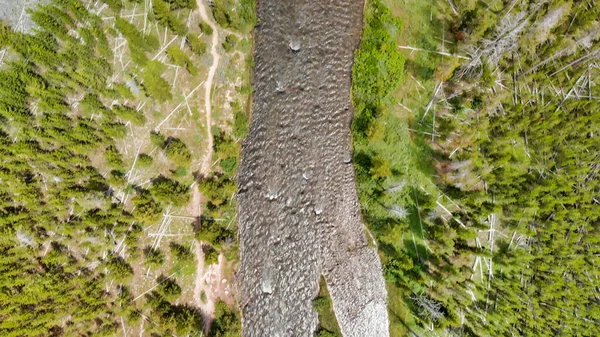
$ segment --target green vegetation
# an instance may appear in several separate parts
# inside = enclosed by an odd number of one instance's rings
[[[229,52],[233,50],[236,46],[238,41],[237,40],[236,36],[230,34],[225,37],[225,40],[222,45],[223,49],[227,52]]]
[[[175,258],[180,262],[187,262],[192,261],[194,257],[192,253],[190,250],[183,246],[175,242],[171,242],[169,246],[170,247],[171,255],[176,257]]]
[[[250,31],[256,25],[255,6],[254,0],[241,0],[237,1],[231,0],[214,0],[213,15],[219,25],[225,28],[232,28],[245,33]],[[210,35],[212,32],[208,30],[206,32],[203,27],[202,31]]]
[[[238,139],[242,139],[246,137],[249,131],[249,120],[248,116],[244,113],[237,110],[234,114],[233,132],[232,133],[233,136]]]
[[[147,16],[138,0],[108,0],[88,3],[77,0],[50,0],[28,12],[37,26],[30,35],[15,31],[5,23],[0,23],[0,45],[4,50],[0,62],[0,230],[0,336],[105,336],[130,335],[167,336],[192,336],[204,328],[201,314],[180,298],[193,282],[195,262],[189,247],[194,247],[193,228],[187,212],[197,163],[205,143],[197,131],[202,127],[198,103],[183,98],[202,82],[206,67],[198,57],[206,52],[207,38],[202,36],[198,22],[188,25],[186,21],[197,2],[192,0],[153,0]],[[212,335],[233,336],[240,328],[239,314],[220,306],[220,324]],[[215,243],[216,249],[235,251],[234,232],[234,224]],[[226,174],[233,177],[237,164],[236,153],[225,159]],[[223,231],[235,219],[234,213],[222,227]],[[171,236],[164,238],[164,233],[184,233]]]
[[[137,159],[137,162],[140,168],[146,168],[151,167],[151,166],[153,162],[153,158],[150,156],[146,154],[140,154]]]
[[[115,257],[111,259],[111,260],[107,262],[106,266],[111,276],[115,281],[122,282],[129,279],[133,276],[133,270],[131,266],[120,257]]]
[[[195,234],[195,238],[200,241],[208,243],[214,247],[219,248],[224,241],[229,238],[235,235],[232,231],[228,230],[221,225],[214,219],[203,219],[203,220],[199,229]]]
[[[174,305],[164,296],[160,292],[155,290],[145,296],[148,303],[152,310],[150,318],[157,322],[167,331],[178,334],[187,335],[201,330],[203,326],[203,321],[200,312],[195,308],[180,304]],[[164,281],[161,276],[156,282]]]
[[[188,187],[187,187],[176,181],[170,179],[161,175],[153,180],[152,184],[150,188],[151,195],[158,201],[167,204],[171,204],[175,206],[182,206],[188,203],[189,199]]]
[[[342,335],[333,309],[333,305],[328,291],[326,282],[324,277],[321,276],[319,287],[319,294],[313,301],[313,306],[319,317],[319,327],[316,332],[315,336],[320,337],[342,337]]]
[[[194,65],[190,58],[188,58],[185,52],[176,46],[170,45],[172,46],[167,47],[166,52],[169,57],[173,63],[180,66],[185,68],[191,75],[196,75],[198,71]],[[191,49],[195,52],[198,52],[200,47],[196,41],[196,45],[191,45],[197,50]]]
[[[234,311],[225,303],[221,301],[216,302],[214,317],[215,319],[211,327],[210,335],[217,337],[237,337],[241,336],[241,330],[242,330],[240,313],[238,311]]]
[[[172,98],[171,87],[165,79],[160,76],[166,69],[165,65],[158,61],[150,61],[146,66],[145,70],[143,73],[143,86],[148,96],[157,100],[160,102],[164,102],[169,100]]]
[[[196,5],[195,1],[172,1],[165,2],[161,0],[154,0],[152,4],[153,12],[155,18],[158,23],[167,28],[175,34],[181,36],[185,36],[187,32],[187,27],[186,29],[185,23],[178,19],[177,14],[173,10],[180,9],[179,5],[185,8],[192,8]]]
[[[145,261],[144,262],[145,266],[146,266],[152,269],[158,269],[165,261],[165,257],[161,250],[156,248],[146,247],[144,250]]]
[[[166,145],[166,139],[164,135],[163,135],[159,132],[155,131],[151,131],[150,134],[150,140],[153,146],[163,149]]]
[[[534,336],[567,335],[593,336],[600,318],[594,281],[597,277],[599,245],[596,166],[599,142],[593,137],[599,120],[595,118],[598,72],[594,65],[595,48],[585,49],[575,41],[597,41],[598,5],[575,1],[531,2],[477,1],[420,2],[368,1],[363,38],[353,71],[353,96],[356,114],[353,124],[355,159],[359,195],[366,221],[377,239],[388,289],[391,335],[511,335]]]
[[[115,26],[119,31],[127,40],[132,60],[140,65],[145,65],[148,61],[146,54],[147,52],[151,52],[155,50],[159,47],[159,43],[157,39],[152,36],[146,36],[137,29],[137,27],[122,18],[117,18],[115,22]]]
[[[204,256],[204,261],[206,266],[218,263],[218,260],[219,252],[211,246],[205,246],[203,250]]]
[[[179,178],[186,177],[188,173],[187,174],[187,170],[183,166],[179,166],[173,171],[172,172],[173,176],[177,178]]]
[[[212,35],[213,31],[212,27],[207,23],[203,21],[201,22],[200,23],[200,27],[201,31],[207,35]]]
[[[196,55],[201,56],[205,54],[207,49],[206,43],[204,43],[201,39],[196,36],[192,34],[188,34],[186,38],[186,41],[189,47]]]
[[[132,201],[135,206],[134,214],[139,220],[144,222],[151,223],[157,221],[160,217],[162,210],[161,204],[156,201],[148,190],[138,189],[136,192],[136,196],[132,197]]]
[[[182,291],[180,287],[175,280],[167,278],[162,275],[158,277],[157,282],[158,283],[157,292],[170,301],[174,301],[180,296]]]
[[[198,186],[199,190],[208,201],[204,205],[203,214],[200,224],[195,233],[195,238],[210,245],[214,249],[220,249],[230,246],[226,243],[236,240],[237,236],[235,224],[237,206],[235,196],[237,190],[235,180],[237,170],[237,166],[240,148],[240,144],[236,142],[229,136],[217,129],[214,135],[214,157],[218,158],[220,163],[219,167],[215,172],[208,176],[201,178]],[[215,261],[218,254],[210,258]],[[205,258],[209,258],[205,250]]]
[[[187,146],[179,139],[174,137],[170,137],[166,140],[165,147],[165,153],[169,159],[173,161],[175,164],[180,165],[186,167],[190,165],[191,159],[191,153]]]

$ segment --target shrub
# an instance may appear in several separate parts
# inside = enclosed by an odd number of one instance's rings
[[[172,256],[174,256],[177,261],[180,262],[188,262],[193,260],[193,254],[185,247],[175,242],[171,242],[169,245],[170,251]]]
[[[352,86],[353,98],[355,102],[363,102],[369,105],[377,105],[388,97],[403,82],[404,74],[404,65],[405,59],[396,46],[395,36],[401,29],[401,24],[398,18],[393,17],[389,9],[383,4],[377,1],[372,3],[369,10],[365,15],[367,24],[364,29],[360,48],[356,53],[353,69],[353,81]]]
[[[115,147],[111,145],[107,148],[106,149],[104,153],[104,157],[109,167],[111,167],[117,169],[122,168],[123,164],[122,156],[121,155]]]
[[[230,176],[234,174],[238,166],[237,158],[235,157],[231,157],[226,159],[225,159],[220,162],[220,165],[224,172],[225,173]]]
[[[224,42],[223,42],[222,46],[225,51],[228,52],[232,51],[236,46],[238,41],[237,42],[237,37],[236,37],[233,35],[227,35]]]
[[[151,166],[153,162],[153,158],[150,156],[146,154],[140,154],[138,157],[137,162],[138,166],[142,168],[147,168]]]
[[[161,205],[157,202],[154,199],[149,191],[140,189],[137,194],[132,200],[132,201],[135,206],[133,213],[136,218],[141,221],[148,222],[152,222],[157,221],[160,217],[162,209]]]
[[[160,62],[155,60],[156,61],[150,61],[145,68],[142,75],[143,81],[142,85],[147,95],[155,99],[160,102],[164,102],[172,99],[171,89],[171,85],[165,80],[160,76],[165,70],[165,65]]]
[[[219,253],[216,249],[211,246],[206,245],[203,247],[204,257],[204,261],[207,267],[209,265],[218,263],[218,259]]]
[[[172,204],[176,206],[182,206],[189,201],[189,189],[185,186],[177,182],[165,177],[161,175],[153,181],[150,190],[152,194],[158,201]]]
[[[238,1],[228,0],[214,0],[213,15],[218,24],[223,27],[228,28],[230,27],[239,30],[243,32],[247,32],[253,28],[256,23],[255,10],[255,0],[242,0]],[[233,10],[234,5],[236,10]]]
[[[234,113],[233,129],[233,133],[232,131],[233,136],[239,139],[242,139],[246,137],[248,133],[249,129],[249,121],[248,117],[245,113],[238,111]]]
[[[106,263],[106,267],[108,270],[111,278],[118,282],[122,282],[130,278],[133,274],[133,268],[121,257],[114,257]]]
[[[316,336],[319,337],[337,337],[336,334],[333,333],[329,331],[325,330],[320,330],[317,334]]]
[[[181,166],[188,166],[191,161],[191,153],[189,149],[179,138],[169,137],[166,142],[166,146],[165,151],[167,157],[175,163]]]
[[[161,275],[156,280],[158,284],[157,291],[159,293],[167,299],[167,300],[172,301],[176,299],[181,295],[182,289],[173,278],[167,279],[165,276]]]
[[[155,131],[151,131],[150,136],[150,140],[153,146],[163,149],[165,147],[166,141],[165,136],[160,133]]]
[[[145,258],[144,265],[151,268],[152,269],[156,269],[160,267],[165,261],[165,257],[161,250],[157,248],[146,247],[144,250],[144,254]]]
[[[179,166],[172,172],[173,174],[173,176],[180,178],[186,176],[187,174],[187,170],[185,167]]]
[[[202,32],[209,36],[212,35],[213,31],[212,27],[207,23],[203,21],[199,23],[199,25]]]
[[[196,36],[192,34],[188,34],[186,38],[186,41],[188,46],[191,50],[193,52],[197,55],[200,56],[204,55],[206,53],[207,47],[206,45],[201,39]]]
[[[6,25],[4,22],[0,21],[0,48],[5,48],[8,44],[10,40],[10,36],[12,32],[10,26]],[[212,29],[211,32],[212,34]]]

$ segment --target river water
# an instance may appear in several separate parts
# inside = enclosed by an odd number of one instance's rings
[[[351,71],[354,52],[358,46],[362,25],[363,2],[354,0],[260,0],[257,9],[259,21],[256,31],[253,114],[250,134],[244,142],[238,180],[239,226],[241,261],[239,275],[244,336],[259,337],[312,336],[319,322],[311,303],[317,294],[320,275],[325,275],[334,305],[334,309],[344,336],[389,336],[386,304],[386,290],[376,249],[368,246],[359,210],[352,162],[350,125],[353,111],[350,99]]]

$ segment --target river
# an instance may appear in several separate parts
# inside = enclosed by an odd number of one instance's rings
[[[352,162],[350,127],[353,111],[350,99],[351,73],[354,51],[358,47],[362,25],[363,2],[348,0],[260,0],[257,9],[259,21],[255,34],[254,102],[250,134],[243,143],[238,181],[239,227],[241,262],[238,277],[240,284],[240,304],[242,308],[244,336],[261,337],[313,336],[318,320],[311,303],[317,294],[320,274],[325,275],[334,305],[334,310],[344,336],[384,337],[389,335],[385,285],[376,248],[369,246],[360,214]]]

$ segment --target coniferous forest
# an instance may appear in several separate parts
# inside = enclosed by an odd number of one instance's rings
[[[234,278],[237,248],[235,191],[240,142],[247,135],[251,99],[252,29],[256,23],[254,1],[211,0],[208,22],[199,15],[196,0],[48,0],[27,11],[34,25],[29,31],[0,22],[0,336],[241,336],[241,314],[227,282]],[[354,162],[362,213],[369,233],[376,239],[387,285],[391,336],[597,336],[600,329],[600,72],[600,3],[588,0],[366,0],[362,41],[355,55],[352,90],[355,115],[352,125]],[[317,336],[341,336],[327,289],[323,283],[314,304],[320,320]],[[207,125],[204,86],[212,62],[211,37],[219,33],[220,65],[211,88],[212,123]],[[197,277],[199,267],[221,275],[217,286]]]
[[[203,83],[212,61],[209,52],[213,27],[198,15],[196,0],[106,0],[101,2],[80,0],[49,0],[26,11],[35,25],[27,31],[19,24],[12,27],[5,23],[0,24],[0,267],[0,336],[201,336],[239,336],[241,327],[235,301],[226,289],[219,297],[195,275],[199,265],[223,271],[223,279],[230,276],[236,249],[233,193],[239,140],[247,125],[245,105],[248,96],[251,41],[248,34],[254,23],[254,3],[244,0],[242,14],[227,15],[227,30],[236,42],[228,44],[229,51],[219,44],[223,65],[213,84],[213,125],[206,125]],[[209,11],[210,18],[231,12],[233,3],[217,2]],[[208,209],[194,209],[201,191],[210,186]],[[212,311],[201,311],[199,307],[212,305]]]
[[[600,5],[592,1],[472,1],[458,0],[434,2],[377,0],[368,2],[362,42],[355,58],[353,96],[356,112],[353,126],[356,173],[364,217],[378,242],[388,288],[392,336],[595,336],[600,329],[600,208],[598,167],[600,156],[599,122],[600,74],[598,52]]]

